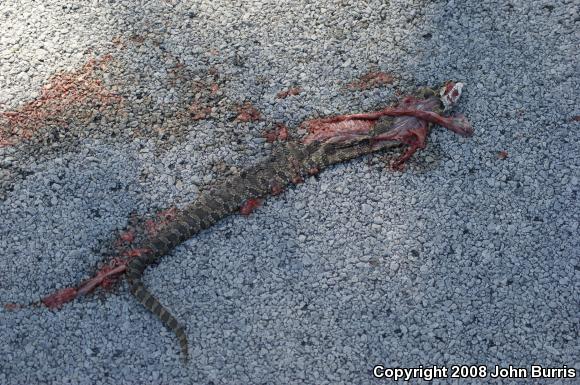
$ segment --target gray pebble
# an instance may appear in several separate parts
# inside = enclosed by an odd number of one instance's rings
[[[0,112],[14,110],[39,97],[55,74],[77,72],[91,58],[111,53],[112,61],[95,75],[105,88],[125,97],[124,104],[111,109],[91,99],[63,111],[66,123],[43,128],[26,144],[0,147],[0,357],[0,384],[100,384],[235,384],[264,383],[371,384],[373,365],[409,367],[477,363],[580,367],[576,334],[578,279],[578,124],[576,120],[579,83],[575,45],[578,10],[569,1],[516,1],[488,6],[479,2],[365,2],[342,1],[304,2],[141,2],[138,8],[130,1],[69,3],[25,0],[0,4]],[[183,367],[175,337],[131,297],[124,281],[111,292],[100,290],[54,311],[39,306],[8,312],[6,303],[27,303],[88,278],[113,251],[111,245],[132,216],[190,202],[229,170],[240,170],[264,158],[276,144],[265,143],[264,132],[278,121],[287,125],[294,136],[305,134],[298,124],[308,118],[382,108],[398,91],[407,92],[421,85],[434,85],[449,79],[463,80],[467,87],[457,111],[469,117],[477,134],[467,140],[435,127],[427,147],[410,160],[404,172],[392,172],[386,166],[395,155],[375,156],[335,167],[271,199],[250,217],[232,216],[174,250],[145,273],[145,282],[185,326],[190,340],[191,363]],[[394,74],[394,84],[358,91],[347,85],[371,71]],[[262,114],[259,122],[237,123],[237,106],[247,100]],[[209,118],[192,120],[192,102],[213,106]],[[294,85],[303,89],[301,94],[278,100],[277,93]],[[209,94],[214,81],[220,90]],[[7,123],[0,115],[0,130]]]

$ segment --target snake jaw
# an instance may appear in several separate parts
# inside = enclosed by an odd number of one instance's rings
[[[464,87],[464,83],[458,82],[456,83],[452,81],[448,81],[440,90],[440,99],[444,107],[444,111],[448,111],[457,103],[461,96],[463,87]]]

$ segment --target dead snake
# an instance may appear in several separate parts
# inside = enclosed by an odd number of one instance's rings
[[[201,194],[196,200],[179,211],[170,224],[138,248],[147,251],[131,261],[127,268],[127,277],[132,293],[145,307],[159,318],[178,338],[184,360],[188,358],[188,344],[185,328],[157,299],[142,282],[142,275],[147,266],[167,254],[178,245],[227,216],[238,211],[246,202],[279,193],[290,185],[300,183],[304,176],[317,173],[329,166],[364,155],[406,144],[409,148],[398,163],[400,164],[416,150],[423,147],[430,128],[433,123],[442,125],[463,136],[471,135],[472,129],[463,117],[444,118],[440,114],[449,109],[460,97],[463,84],[448,82],[437,93],[434,89],[425,88],[405,98],[395,107],[389,107],[373,113],[340,116],[332,118],[308,121],[306,125],[312,132],[301,141],[291,141],[274,150],[270,158],[243,171],[222,182],[207,192]]]

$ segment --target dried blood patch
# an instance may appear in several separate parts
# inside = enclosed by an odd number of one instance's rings
[[[143,44],[145,40],[145,37],[141,35],[135,34],[128,39],[132,42],[141,45],[139,44]]]
[[[219,112],[219,108],[218,103],[220,95],[220,74],[216,67],[211,67],[207,70],[207,74],[204,78],[193,81],[191,86],[192,96],[192,100],[189,105],[188,110],[190,116],[192,120],[200,120],[210,118],[211,114]],[[186,75],[179,80],[186,81],[188,74],[183,74]],[[180,66],[183,67],[183,65],[180,61]]]
[[[30,139],[38,129],[51,123],[66,126],[69,119],[77,115],[84,104],[91,103],[103,106],[121,102],[123,98],[105,88],[95,74],[96,68],[105,69],[107,65],[112,59],[111,55],[106,55],[99,59],[91,58],[83,67],[76,71],[62,73],[54,75],[42,89],[39,97],[12,111],[5,111],[0,113],[0,146],[14,145],[22,140]]]
[[[288,128],[284,124],[278,123],[277,126],[278,140],[282,141],[286,141],[288,138]]]
[[[189,110],[189,112],[191,116],[192,120],[200,120],[205,119],[209,117],[212,111],[211,107],[198,102],[194,102],[190,105]]]
[[[497,158],[502,160],[506,159],[509,155],[507,151],[502,151],[504,150],[497,152]]]
[[[379,87],[388,84],[392,84],[394,77],[390,74],[384,72],[377,71],[373,72],[370,72],[364,75],[357,80],[347,84],[347,88],[354,90],[366,90]]]
[[[22,305],[14,303],[7,303],[3,305],[4,309],[8,311],[14,311],[19,309],[23,307]]]
[[[273,130],[269,131],[264,134],[264,136],[267,142],[271,143],[276,141],[277,140],[281,141],[285,141],[288,139],[289,135],[287,126],[281,123],[277,123],[276,128]]]
[[[276,130],[269,130],[271,131],[267,131],[264,135],[264,139],[265,138],[267,142],[272,143],[276,141],[277,139],[277,134]]]
[[[278,92],[276,97],[279,99],[283,99],[289,96],[294,96],[300,94],[302,91],[302,89],[298,87],[293,87],[279,92]]]
[[[236,119],[239,121],[244,122],[256,121],[260,119],[261,115],[259,111],[249,102],[245,102],[240,106],[238,108],[238,114]]]

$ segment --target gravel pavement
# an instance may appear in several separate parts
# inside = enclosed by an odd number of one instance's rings
[[[373,368],[479,365],[528,368],[527,379],[435,379],[432,384],[578,384],[580,376],[580,261],[579,228],[580,131],[579,3],[567,0],[369,1],[56,1],[9,0],[0,2],[0,143],[0,232],[0,384],[391,384],[391,379],[373,379]],[[450,78],[467,84],[458,110],[468,116],[477,134],[466,140],[438,127],[431,133],[428,147],[411,159],[404,173],[388,170],[388,157],[375,156],[336,166],[269,201],[249,217],[233,216],[182,245],[146,272],[145,280],[155,294],[187,326],[192,360],[183,367],[175,337],[131,297],[124,281],[110,291],[100,290],[54,311],[40,306],[11,310],[11,303],[29,303],[90,276],[110,252],[114,240],[131,219],[192,201],[206,185],[267,155],[271,146],[263,135],[281,122],[296,136],[298,123],[310,117],[373,110],[385,105],[396,95],[423,85],[436,85]],[[576,378],[531,379],[530,365],[576,369]],[[353,82],[371,71],[392,75],[394,80],[362,89]],[[239,121],[244,102],[261,113],[258,121]],[[282,99],[277,94],[294,86],[302,91]]]

